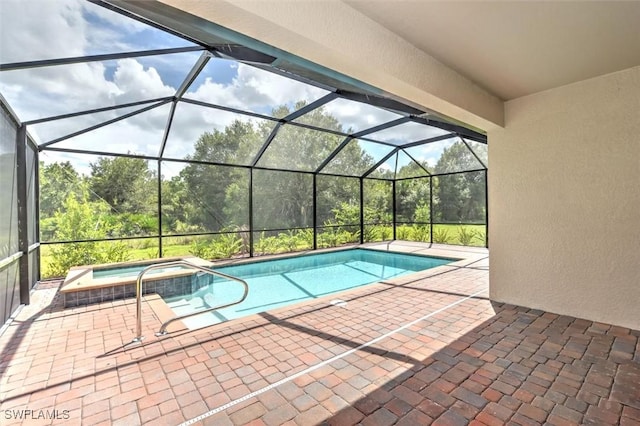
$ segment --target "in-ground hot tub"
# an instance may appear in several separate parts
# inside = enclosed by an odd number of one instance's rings
[[[136,297],[136,282],[139,272],[148,266],[161,263],[182,260],[204,267],[212,267],[212,263],[197,257],[187,256],[128,262],[72,267],[66,277],[60,290],[63,295],[65,308]],[[209,275],[199,274],[197,270],[179,266],[173,266],[168,268],[149,271],[145,276],[142,290],[143,294],[156,293],[162,297],[170,297],[193,293],[201,287],[209,284]]]

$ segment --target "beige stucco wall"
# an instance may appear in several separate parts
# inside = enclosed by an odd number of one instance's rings
[[[490,247],[491,254],[490,293],[494,300],[640,329],[640,66],[630,69],[517,99],[505,104],[505,128],[489,131],[489,152],[491,163],[489,175]]]

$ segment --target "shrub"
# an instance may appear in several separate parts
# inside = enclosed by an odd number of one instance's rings
[[[216,259],[229,258],[241,252],[243,247],[242,239],[236,233],[231,233],[227,234],[222,234],[217,236],[213,241],[211,245],[211,258]]]
[[[412,226],[413,236],[413,241],[425,242],[429,242],[430,240],[430,227],[427,225],[414,225]]]
[[[276,237],[266,237],[264,230],[256,241],[254,239],[254,250],[255,254],[270,254],[277,253],[279,246],[278,241]]]
[[[209,242],[205,240],[199,239],[192,241],[189,251],[192,255],[205,259],[210,258],[211,254],[211,250]]]
[[[397,239],[410,241],[412,238],[413,232],[412,228],[406,225],[401,225],[396,227],[396,235]]]
[[[451,238],[449,234],[448,229],[444,228],[439,228],[434,230],[433,235],[433,241],[436,243],[440,243],[445,244],[449,243],[449,242]]]
[[[368,242],[379,241],[380,237],[379,230],[377,226],[372,226],[368,225],[370,226],[364,226],[364,230],[363,239],[364,242]]]
[[[477,237],[477,231],[471,228],[463,226],[458,227],[458,240],[459,244],[466,246],[471,245],[473,240]]]

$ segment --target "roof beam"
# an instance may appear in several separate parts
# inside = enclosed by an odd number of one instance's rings
[[[14,63],[0,64],[0,71],[11,71],[44,67],[75,64],[80,63],[115,60],[127,58],[153,56],[179,53],[199,51],[205,50],[200,46],[189,46],[191,47],[173,48],[128,52],[108,54],[91,55],[65,58],[49,59],[45,60],[21,62]]]

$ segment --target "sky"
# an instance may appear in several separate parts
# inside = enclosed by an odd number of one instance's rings
[[[22,121],[173,95],[200,56],[200,51],[159,56],[143,57],[0,72],[0,91]],[[109,53],[192,46],[189,42],[138,22],[91,3],[79,0],[0,0],[0,63],[8,63]],[[312,102],[327,94],[325,90],[234,61],[214,58],[207,65],[185,94],[187,98],[267,115],[277,106],[286,105],[291,108],[298,101]],[[53,145],[60,147],[115,152],[157,155],[165,129],[170,108],[165,105],[99,129]],[[165,152],[173,158],[182,158],[192,153],[194,143],[202,132],[223,128],[236,119],[257,123],[259,119],[212,109],[179,103]],[[399,115],[376,107],[342,99],[337,99],[325,105],[325,110],[339,119],[345,131],[355,132],[396,119]],[[28,131],[39,144],[145,107],[144,105],[29,126]],[[434,131],[413,122],[369,136],[393,143],[403,140],[419,140],[429,136]],[[84,174],[88,169],[87,156],[50,153],[42,159],[71,160]],[[441,154],[428,147],[416,155],[419,159],[432,162]]]

